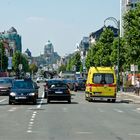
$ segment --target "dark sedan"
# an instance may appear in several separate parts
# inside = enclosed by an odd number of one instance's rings
[[[57,80],[53,79],[55,80],[49,80],[46,82],[45,91],[45,97],[47,97],[47,103],[48,103],[52,100],[58,101],[61,100],[65,100],[69,102],[67,103],[71,103],[71,96],[69,86],[62,80]]]
[[[32,80],[24,79],[26,80],[22,79],[24,80],[14,80],[12,86],[11,91],[9,95],[9,104],[21,102],[24,103],[28,102],[28,103],[32,102],[30,103],[36,104],[37,102],[37,95],[38,97],[37,89],[40,87],[36,86],[35,86],[34,82]]]

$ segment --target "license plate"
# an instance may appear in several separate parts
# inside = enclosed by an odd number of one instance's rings
[[[3,91],[8,91],[6,90],[0,90]]]
[[[55,91],[56,94],[62,94],[64,92],[60,91]]]
[[[26,99],[26,97],[15,97],[15,99]]]

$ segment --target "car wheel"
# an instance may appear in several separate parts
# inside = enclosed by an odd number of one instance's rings
[[[47,103],[50,103],[50,99],[48,97],[47,99]]]
[[[85,94],[85,100],[88,100],[87,96]]]
[[[37,101],[35,99],[33,103],[35,106],[37,103]]]
[[[115,103],[116,101],[116,99],[112,99],[112,102]]]
[[[44,94],[44,98],[47,98],[47,96],[45,92]]]
[[[12,103],[9,99],[9,105],[13,104]]]
[[[71,99],[68,99],[68,103],[71,103]]]

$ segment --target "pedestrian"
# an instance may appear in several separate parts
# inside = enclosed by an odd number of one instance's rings
[[[137,78],[135,82],[135,92],[138,96],[139,95],[140,89],[140,79]]]
[[[77,81],[75,81],[74,86],[74,91],[77,92],[78,85]]]

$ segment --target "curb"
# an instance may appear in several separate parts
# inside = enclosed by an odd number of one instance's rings
[[[134,92],[129,92],[131,93],[125,92],[121,92],[117,93],[123,98],[127,98],[128,100],[128,98],[134,103],[140,103],[140,96],[134,94]],[[121,95],[122,95],[123,96],[121,96]]]

